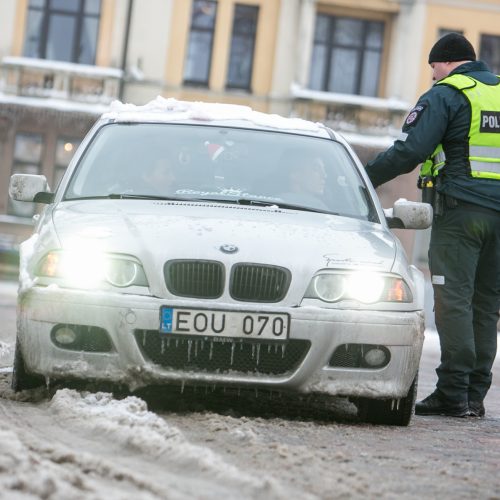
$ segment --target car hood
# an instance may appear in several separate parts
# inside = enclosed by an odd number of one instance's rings
[[[52,213],[55,233],[63,249],[71,245],[101,247],[106,251],[133,255],[141,260],[148,275],[161,274],[165,261],[172,259],[199,259],[225,261],[228,265],[234,262],[251,262],[282,266],[296,271],[301,270],[312,274],[322,268],[354,268],[359,267],[390,271],[394,262],[397,244],[391,233],[380,225],[345,217],[294,210],[285,210],[274,207],[253,207],[215,203],[150,201],[146,200],[85,200],[59,203]]]

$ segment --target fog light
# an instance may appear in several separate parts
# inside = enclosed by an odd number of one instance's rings
[[[377,347],[378,348],[373,348],[367,351],[364,356],[364,360],[367,365],[373,367],[377,367],[385,364],[387,360],[387,355],[386,351],[382,349]]]
[[[67,346],[67,345],[72,344],[76,341],[77,337],[77,333],[71,328],[67,326],[61,326],[55,330],[54,334],[54,338],[56,343]]]

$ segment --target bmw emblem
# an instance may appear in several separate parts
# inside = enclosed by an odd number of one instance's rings
[[[231,254],[238,252],[238,248],[236,245],[228,244],[222,244],[219,249],[224,253]]]

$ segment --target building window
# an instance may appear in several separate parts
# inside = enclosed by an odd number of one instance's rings
[[[94,64],[95,60],[101,5],[101,0],[30,0],[29,5],[24,46],[24,56],[29,57],[87,64]]]
[[[480,46],[480,51],[479,58],[486,63],[492,72],[496,74],[500,74],[500,36],[490,35],[481,35]]]
[[[339,17],[319,14],[316,18],[314,45],[311,63],[310,82],[310,87],[315,90],[371,96],[377,96],[380,76],[380,71],[383,48],[384,26],[383,22],[344,17]]]
[[[250,90],[253,64],[254,51],[259,8],[255,6],[237,4],[235,8],[232,33],[230,57],[229,62],[227,82],[227,88],[234,88]]]
[[[12,174],[39,174],[41,162],[43,145],[42,140],[42,136],[38,134],[30,134],[18,133],[15,138],[13,165]],[[24,217],[30,217],[34,214],[35,208],[35,203],[20,202],[9,199],[8,210],[8,214]]]
[[[62,137],[57,140],[56,149],[55,166],[53,178],[52,190],[55,190],[58,186],[76,150],[80,143],[80,139]]]
[[[194,0],[193,2],[189,40],[184,75],[184,83],[189,84],[203,86],[208,86],[214,34],[217,5],[216,0]]]
[[[445,28],[440,28],[438,34],[438,39],[439,39],[448,34],[453,33],[457,33],[463,35],[463,31],[461,30],[457,30]]]

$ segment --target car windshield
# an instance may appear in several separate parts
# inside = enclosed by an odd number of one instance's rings
[[[150,198],[192,200],[212,200],[216,202],[280,206],[286,208],[331,213],[368,220],[376,220],[375,210],[366,188],[346,148],[333,140],[289,133],[207,125],[144,123],[110,124],[101,128],[78,163],[64,194],[64,200],[88,198]]]

